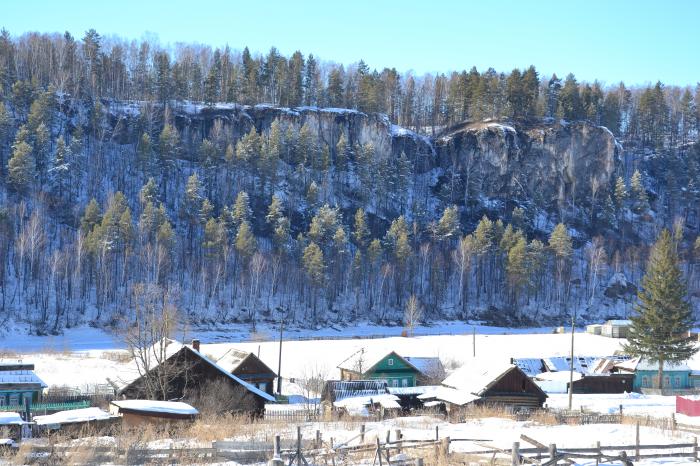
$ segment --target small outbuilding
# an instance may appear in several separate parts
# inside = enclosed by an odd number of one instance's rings
[[[114,415],[121,416],[124,427],[141,427],[147,424],[154,425],[160,427],[168,426],[179,423],[194,421],[199,413],[197,409],[186,403],[169,401],[141,400],[115,400],[110,403],[110,412]]]
[[[627,338],[630,328],[632,324],[631,320],[612,319],[605,322],[601,327],[600,335],[612,338]]]
[[[20,414],[16,412],[0,412],[0,440],[0,446],[11,444],[11,442],[17,442],[21,441],[22,437],[22,429],[31,423],[24,421]],[[12,441],[7,443],[5,440],[10,440]]]
[[[119,418],[97,407],[92,407],[88,408],[60,411],[49,415],[35,416],[33,420],[36,425],[39,432],[44,433],[55,431],[59,431],[64,435],[72,437],[78,437],[88,435],[107,435],[113,432],[113,428],[119,423]]]

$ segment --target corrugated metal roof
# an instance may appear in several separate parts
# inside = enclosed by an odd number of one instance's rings
[[[389,393],[387,385],[385,381],[377,380],[358,380],[354,381],[327,381],[324,391],[332,392],[334,401],[339,401],[348,398],[366,396],[379,395]]]
[[[37,385],[43,388],[47,387],[47,384],[42,381],[32,370],[11,370],[9,371],[0,371],[0,385],[30,384]]]
[[[531,377],[532,377],[544,371],[545,367],[543,362],[541,358],[514,358],[513,363],[519,367],[524,373]]]

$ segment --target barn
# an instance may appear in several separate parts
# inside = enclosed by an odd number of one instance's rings
[[[172,341],[168,346],[168,357],[160,364],[152,368],[145,374],[132,381],[118,391],[118,395],[125,399],[138,399],[157,398],[162,401],[173,400],[185,400],[190,402],[196,407],[203,404],[214,405],[218,411],[230,413],[260,415],[264,412],[264,403],[272,403],[276,401],[272,395],[254,386],[228,371],[201,353],[198,340],[191,345],[185,345]],[[155,380],[166,388],[155,392],[149,388]]]

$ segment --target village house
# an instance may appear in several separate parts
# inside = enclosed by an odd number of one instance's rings
[[[188,400],[196,406],[203,403],[222,412],[245,414],[258,416],[263,414],[265,403],[275,403],[275,397],[233,374],[200,352],[200,343],[195,339],[191,345],[184,345],[169,339],[167,357],[162,363],[151,368],[144,374],[127,384],[118,391],[118,396],[124,399],[139,399],[155,397],[163,400]],[[155,379],[165,388],[155,393],[149,387]]]
[[[694,371],[685,363],[675,364],[665,362],[663,372],[663,390],[664,394],[689,394],[697,392],[700,385],[700,374]],[[658,378],[658,364],[649,362],[639,358],[635,358],[616,364],[616,368],[622,373],[633,374],[634,378],[633,383],[633,390],[637,392],[648,393],[654,392],[659,389]]]
[[[274,395],[274,384],[277,374],[253,353],[239,350],[232,348],[227,350],[224,354],[216,359],[216,363],[234,375],[264,392],[270,395]]]
[[[614,364],[629,359],[624,356],[612,356],[604,358],[587,356],[574,356],[573,393],[589,394],[600,393],[623,393],[632,391],[634,375],[620,372]],[[513,358],[511,361],[530,377],[544,390],[549,393],[566,393],[569,389],[571,364],[571,358],[564,356],[541,358]]]
[[[614,319],[606,321],[601,327],[601,332],[599,333],[603,336],[613,338],[627,338],[630,328],[632,324],[631,320],[626,320]]]
[[[0,362],[0,406],[18,407],[21,412],[27,402],[31,405],[40,401],[42,397],[42,390],[48,386],[34,373],[34,364],[18,362]]]
[[[342,381],[363,380],[381,380],[386,382],[389,387],[413,387],[419,385],[435,383],[435,379],[441,379],[444,375],[444,369],[438,357],[403,357],[394,351],[388,353],[373,351],[361,348],[338,365]]]
[[[161,428],[169,427],[176,424],[188,423],[194,421],[199,414],[198,410],[187,403],[171,401],[137,400],[115,400],[110,403],[110,414],[120,416],[124,427],[140,428],[146,425],[151,425]]]
[[[445,379],[440,387],[419,397],[426,402],[435,401],[440,401],[445,403],[448,413],[455,413],[469,405],[493,405],[508,406],[516,408],[535,408],[542,407],[548,395],[529,377],[517,366],[513,364],[495,364],[484,361],[474,361],[467,363]]]

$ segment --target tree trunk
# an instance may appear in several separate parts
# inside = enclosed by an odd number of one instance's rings
[[[663,359],[660,359],[659,362],[658,373],[657,378],[658,376],[658,388],[663,389],[663,369],[664,363]]]

